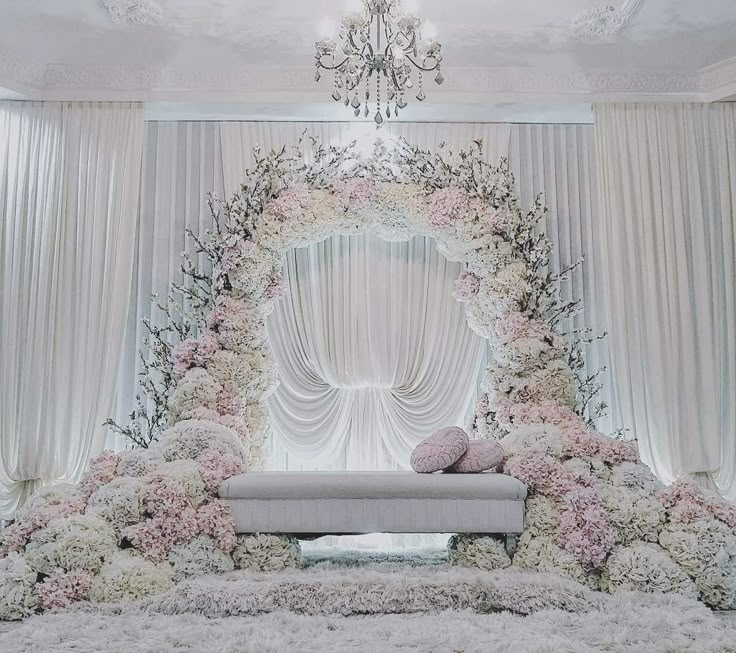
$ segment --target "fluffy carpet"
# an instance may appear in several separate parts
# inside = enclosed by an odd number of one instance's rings
[[[233,653],[307,651],[416,651],[440,653],[513,650],[520,653],[583,652],[599,651],[648,653],[701,652],[736,652],[736,621],[720,619],[700,603],[679,597],[632,593],[615,597],[586,589],[579,584],[550,575],[526,574],[512,571],[486,572],[448,567],[440,553],[426,553],[421,556],[346,554],[307,555],[307,569],[267,574],[237,573],[188,581],[159,597],[131,606],[79,606],[76,611],[34,617],[0,635],[0,653],[98,653],[168,653],[186,651]]]

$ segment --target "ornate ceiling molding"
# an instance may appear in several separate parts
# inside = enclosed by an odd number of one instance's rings
[[[161,6],[151,0],[100,0],[103,7],[107,9],[113,22],[122,24],[129,23],[133,24],[154,25],[163,21],[163,10]]]
[[[603,6],[581,12],[572,19],[571,30],[579,36],[590,37],[606,37],[617,33],[625,26],[644,1],[642,0],[625,0],[624,4],[618,9],[611,5]]]

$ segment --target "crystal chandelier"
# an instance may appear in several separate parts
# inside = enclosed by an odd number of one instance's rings
[[[442,58],[440,44],[433,40],[423,39],[421,33],[421,21],[416,17],[401,12],[399,0],[363,0],[364,7],[362,12],[348,15],[342,19],[339,30],[340,47],[331,37],[315,42],[316,82],[321,79],[321,70],[334,71],[333,99],[352,108],[355,116],[370,116],[371,85],[375,83],[375,121],[379,126],[383,123],[382,96],[385,100],[385,118],[398,117],[400,110],[407,106],[406,95],[412,92],[415,82],[412,78],[416,73],[416,99],[422,102],[426,97],[423,85],[423,73],[435,72],[434,81],[440,85],[445,80],[439,68]]]

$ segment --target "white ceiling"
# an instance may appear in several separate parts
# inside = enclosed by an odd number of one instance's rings
[[[154,117],[185,115],[191,117],[351,118],[348,110],[329,103],[329,81],[313,82],[312,49],[326,18],[338,19],[359,0],[0,0],[0,97],[56,99],[130,99],[147,101]],[[719,100],[736,94],[736,0],[403,0],[431,22],[443,47],[446,84],[429,92],[429,100],[406,114],[407,119],[447,120],[534,117],[551,110],[558,119],[586,120],[592,100]],[[572,27],[575,17],[609,3],[626,19],[615,34],[580,36]],[[157,24],[117,22],[105,6],[156,9],[138,17]]]

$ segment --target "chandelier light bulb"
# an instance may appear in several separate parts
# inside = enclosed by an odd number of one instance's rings
[[[333,75],[333,100],[342,102],[351,109],[356,117],[371,114],[367,103],[372,102],[375,107],[374,120],[379,127],[385,118],[396,117],[407,106],[405,94],[417,84],[418,90],[414,96],[421,102],[425,97],[423,73],[431,73],[436,84],[445,81],[440,69],[442,59],[441,46],[434,38],[436,31],[429,21],[423,21],[412,14],[404,12],[399,0],[362,0],[360,8],[344,16],[332,34],[315,43],[315,81],[321,81],[321,70],[331,71]],[[326,19],[320,28],[327,35],[330,26]]]

